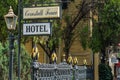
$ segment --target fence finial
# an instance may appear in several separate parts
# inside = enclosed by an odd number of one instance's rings
[[[37,46],[34,46],[32,50],[32,55],[31,56],[33,60],[38,60],[39,56],[39,54]]]
[[[57,56],[55,52],[53,52],[51,56],[52,63],[56,63],[57,61]]]
[[[78,60],[77,57],[74,57],[73,60],[73,65],[77,65],[78,64]]]
[[[67,60],[68,64],[72,64],[73,62],[72,56],[69,54],[69,56]]]
[[[87,65],[87,60],[85,58],[83,61],[84,66],[85,65]]]
[[[65,59],[66,55],[64,53],[62,56],[62,62],[66,62],[66,57]]]

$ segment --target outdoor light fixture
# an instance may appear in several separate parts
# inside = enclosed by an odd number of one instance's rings
[[[11,5],[8,13],[9,14],[7,14],[4,16],[7,27],[10,32],[9,35],[9,76],[8,80],[12,80],[13,78],[12,79],[13,69],[13,61],[14,47],[14,38],[15,40],[14,35],[12,32],[12,30],[15,30],[16,28],[17,17],[14,13],[12,8]]]
[[[5,15],[4,18],[8,29],[11,30],[15,30],[16,29],[16,25],[17,19],[18,18],[14,13],[12,8],[11,5],[8,13],[8,14]]]

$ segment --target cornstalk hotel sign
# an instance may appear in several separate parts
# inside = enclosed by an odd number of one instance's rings
[[[26,23],[24,24],[23,25],[23,35],[47,35],[51,34],[51,28],[50,23]]]
[[[27,8],[23,8],[23,19],[33,19],[46,18],[60,18],[60,6],[49,6],[47,7],[39,7]]]

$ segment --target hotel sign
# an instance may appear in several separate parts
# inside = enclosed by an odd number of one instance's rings
[[[23,35],[47,35],[51,34],[51,24],[49,23],[26,23],[24,24],[23,25]]]
[[[47,7],[39,7],[27,8],[23,8],[23,19],[34,19],[43,18],[41,19],[48,18],[60,18],[60,6],[49,6]]]

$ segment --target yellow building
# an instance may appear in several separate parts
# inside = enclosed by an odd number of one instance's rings
[[[80,42],[78,38],[76,38],[73,43],[70,49],[70,53],[72,57],[77,57],[78,61],[78,65],[83,65],[85,64],[90,66],[94,65],[95,72],[93,73],[96,74],[97,74],[96,76],[95,74],[95,80],[98,80],[98,68],[99,60],[99,55],[97,52],[94,56],[91,50],[89,49],[84,50],[82,47]],[[90,19],[86,18],[85,21],[80,22],[79,25],[76,25],[78,26],[81,25],[79,26],[83,25],[88,24],[90,25],[90,36],[92,36],[92,20],[91,16],[92,17],[98,18],[95,16],[93,16],[92,11],[90,11],[88,16],[89,18]],[[64,12],[70,13],[70,15],[73,14],[75,14],[71,17],[75,17],[73,16],[76,15],[77,9],[74,7],[76,7],[75,4],[79,4],[80,0],[75,0],[74,5],[73,3],[71,4],[70,2],[69,6],[71,6]],[[47,60],[49,60],[47,56],[43,50],[42,50],[40,46],[37,46],[39,50],[40,55],[39,60],[41,63],[45,63],[50,62]],[[58,56],[57,61],[57,63],[60,63],[62,59],[62,55],[64,54],[63,47],[64,47],[62,43],[57,50],[57,58]],[[25,44],[26,48],[30,54],[31,52],[32,54],[32,42],[31,40]],[[64,25],[63,23],[62,25]]]
[[[77,57],[78,59],[78,65],[83,65],[84,64],[84,60],[86,60],[88,66],[89,65],[93,64],[93,55],[91,50],[89,49],[84,50],[82,47],[78,38],[76,38],[73,43],[70,49],[70,53],[72,56],[73,57]],[[77,6],[79,4],[81,0],[75,0],[74,3],[69,3],[70,8],[69,6],[68,9],[63,12],[67,13],[65,12],[70,13],[67,15],[72,15],[72,17],[71,18],[75,16],[78,11],[76,8],[76,4]],[[48,62],[48,58],[44,52],[40,47],[41,46],[38,46],[39,50],[40,56],[39,60],[41,63]],[[90,27],[90,31],[92,34],[92,19],[90,18],[89,19],[87,18],[85,19],[83,19],[85,20],[81,22],[76,26],[79,27],[81,27],[81,25],[86,25],[87,24],[88,25],[89,23]],[[61,62],[61,58],[64,52],[63,49],[64,46],[61,44],[58,49],[57,53],[58,59],[58,63],[60,63]],[[24,45],[26,45],[26,48],[30,54],[32,51],[31,52],[32,48],[32,41],[30,41]],[[93,17],[92,16],[92,13],[90,10],[88,17]],[[93,35],[91,34],[90,34],[91,37]],[[64,23],[63,25],[65,25]],[[81,28],[77,28],[79,29]]]

